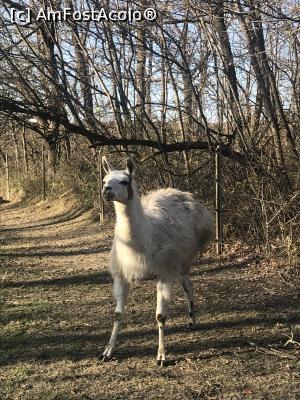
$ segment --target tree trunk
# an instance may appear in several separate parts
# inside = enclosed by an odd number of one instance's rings
[[[241,117],[237,79],[235,68],[235,65],[232,52],[226,24],[225,22],[224,9],[224,0],[218,0],[214,11],[213,20],[213,26],[217,34],[219,42],[220,48],[220,54],[224,71],[228,84],[228,91],[229,96],[228,100],[229,104],[229,108],[231,112],[232,121],[231,125],[236,127],[241,139],[240,143],[241,147],[245,149],[245,142],[243,136],[243,121]]]
[[[264,74],[267,78],[270,94],[272,98],[276,111],[277,115],[283,126],[285,131],[287,140],[290,144],[290,146],[295,156],[299,159],[299,155],[297,151],[296,144],[293,137],[291,132],[285,115],[283,109],[281,100],[278,91],[275,77],[272,69],[269,64],[267,56],[264,37],[262,24],[261,20],[261,16],[259,12],[259,4],[254,4],[253,0],[251,0],[250,3],[255,6],[253,13],[251,17],[254,19],[253,24],[254,28],[252,31],[259,50],[257,53],[257,57],[260,59],[260,63],[264,72]]]
[[[137,28],[136,37],[137,35],[136,44],[136,92],[136,112],[138,120],[137,125],[138,137],[142,138],[145,121],[145,109],[146,87],[146,50],[145,45],[146,35],[145,37],[146,28],[144,23],[140,23]]]
[[[277,119],[276,114],[273,109],[269,87],[268,82],[265,78],[264,72],[262,68],[262,64],[259,55],[261,48],[257,47],[257,42],[255,38],[251,32],[251,28],[247,25],[241,6],[239,6],[239,12],[238,16],[240,20],[243,31],[244,31],[247,44],[251,59],[251,63],[256,77],[258,86],[261,94],[262,94],[265,107],[267,115],[270,121],[272,128],[272,133],[274,142],[276,158],[278,166],[282,167],[285,165],[282,147],[280,132],[280,128]]]
[[[193,120],[192,116],[193,110],[193,96],[189,74],[187,67],[182,71],[183,85],[183,97],[184,109],[185,113],[184,122],[189,132],[193,132]],[[182,50],[185,60],[187,66],[190,62],[190,56],[188,48],[188,22],[186,22],[183,28],[182,39]]]

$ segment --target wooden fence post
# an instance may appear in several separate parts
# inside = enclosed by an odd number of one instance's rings
[[[100,222],[101,224],[104,220],[104,205],[102,192],[103,188],[103,178],[102,163],[102,159],[103,149],[101,148],[98,153],[98,195],[100,211]]]
[[[5,161],[6,177],[6,196],[7,200],[10,200],[10,178],[9,167],[8,158],[8,154],[6,154],[5,157]]]
[[[216,251],[217,255],[221,254],[223,250],[223,232],[222,209],[222,188],[220,180],[221,179],[220,172],[220,145],[217,145],[215,153],[215,198],[216,220]]]
[[[42,145],[42,171],[43,189],[43,201],[47,200],[46,199],[46,175],[45,158],[45,151],[44,142]]]

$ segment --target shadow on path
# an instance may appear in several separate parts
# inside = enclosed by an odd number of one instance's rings
[[[80,216],[85,212],[88,210],[86,208],[82,208],[78,210],[73,210],[61,215],[47,219],[39,221],[36,224],[32,224],[19,227],[3,227],[0,229],[0,233],[11,232],[25,231],[29,229],[35,229],[49,227],[53,225],[70,221],[75,219]]]
[[[187,354],[193,352],[195,357],[202,352],[209,350],[230,351],[235,348],[251,348],[250,341],[258,345],[266,345],[275,344],[282,347],[287,338],[270,330],[278,323],[291,324],[300,323],[300,314],[296,304],[294,304],[294,314],[289,309],[286,313],[282,309],[280,314],[275,315],[271,306],[267,313],[251,317],[243,315],[237,318],[203,322],[192,332],[184,325],[172,325],[172,319],[167,326],[166,333],[169,337],[168,344],[168,351],[172,354]],[[106,325],[97,327],[94,323],[89,329],[93,331],[86,334],[84,326],[76,335],[68,332],[49,335],[31,335],[27,334],[7,337],[2,340],[3,347],[6,351],[0,359],[0,364],[4,365],[33,359],[42,360],[74,359],[78,360],[98,357],[109,338],[112,322]],[[122,329],[119,337],[121,344],[117,353],[117,358],[122,361],[128,358],[143,357],[155,354],[157,338],[157,330],[154,318],[151,327],[139,326],[133,331],[126,327]],[[63,284],[84,283],[88,284],[93,283],[97,280],[101,283],[107,283],[109,278],[107,273],[97,274],[67,278]],[[246,330],[244,335],[239,330],[248,327],[260,327],[259,332],[251,329]],[[49,280],[49,284],[60,284],[60,280]],[[101,313],[97,317],[101,323]],[[45,315],[40,313],[41,318]],[[47,285],[47,281],[42,281]]]
[[[86,249],[79,248],[78,250],[68,250],[68,248],[62,248],[62,250],[47,250],[43,251],[35,250],[40,247],[36,247],[32,248],[28,248],[25,252],[11,252],[1,251],[0,256],[5,257],[12,257],[16,258],[29,257],[44,257],[63,256],[67,257],[68,256],[73,256],[93,254],[108,252],[110,248],[106,247],[93,247]]]
[[[0,288],[18,288],[23,287],[23,288],[27,287],[60,286],[60,287],[65,286],[77,284],[105,284],[111,282],[111,277],[109,273],[105,271],[101,272],[88,274],[72,275],[60,278],[56,278],[36,280],[29,281],[9,282],[3,282],[0,284]]]

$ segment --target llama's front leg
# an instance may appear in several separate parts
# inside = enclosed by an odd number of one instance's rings
[[[105,349],[103,353],[103,361],[107,361],[111,358],[115,348],[118,333],[122,317],[123,316],[127,300],[129,289],[129,283],[125,279],[121,277],[114,278],[114,285],[113,289],[114,293],[117,303],[115,310],[114,317],[114,322],[111,336],[108,344]]]
[[[196,320],[195,309],[193,293],[193,284],[190,278],[186,275],[181,275],[180,280],[182,285],[186,296],[188,307],[189,322],[189,326],[190,328],[194,328],[196,324]]]
[[[157,302],[156,319],[158,324],[159,332],[159,343],[157,359],[157,365],[166,366],[165,343],[164,333],[165,325],[168,315],[168,306],[171,298],[173,285],[173,281],[158,281],[157,286]]]

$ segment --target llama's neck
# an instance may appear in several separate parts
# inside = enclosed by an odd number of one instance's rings
[[[116,212],[116,232],[119,238],[126,242],[143,240],[144,233],[147,228],[145,227],[146,221],[141,202],[135,191],[133,198],[124,204],[117,202],[114,203]]]

